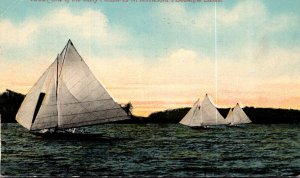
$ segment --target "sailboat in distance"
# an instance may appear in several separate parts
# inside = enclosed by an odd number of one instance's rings
[[[237,125],[250,123],[252,122],[243,110],[239,105],[238,102],[235,107],[232,109],[230,109],[230,110],[226,118],[226,119],[229,123],[229,126],[235,126]]]
[[[43,129],[49,129],[53,128],[56,130],[74,128],[105,123],[129,119],[127,113],[122,109],[120,105],[116,103],[103,86],[92,73],[84,61],[75,48],[70,39],[63,50],[55,60],[47,69],[38,80],[26,96],[20,107],[16,116],[17,122],[30,131],[35,131]]]
[[[189,111],[183,118],[179,123],[194,128],[205,128],[209,126],[223,125],[227,125],[229,123],[224,118],[219,112],[216,107],[211,101],[208,95],[209,94],[206,94],[204,99],[201,104],[199,99],[195,102],[193,106]]]

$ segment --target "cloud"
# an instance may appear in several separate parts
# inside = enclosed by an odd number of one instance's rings
[[[201,11],[190,11],[186,10],[184,6],[177,4],[171,4],[173,5],[164,6],[160,6],[157,11],[158,12],[154,15],[158,18],[164,17],[165,24],[169,26],[173,26],[177,27],[184,28],[188,31],[192,30],[193,31],[199,31],[197,30],[206,31],[212,31],[214,26],[214,9],[212,8],[205,9],[201,9]],[[190,28],[185,28],[188,27]]]
[[[37,78],[36,74],[42,74],[43,70],[47,68],[52,62],[64,46],[70,37],[75,44],[80,44],[80,51],[84,51],[84,54],[94,53],[91,50],[91,46],[96,46],[96,48],[101,45],[102,50],[107,51],[113,46],[124,44],[128,36],[120,27],[112,26],[106,16],[99,10],[94,10],[88,9],[77,12],[73,12],[68,8],[60,8],[55,10],[52,10],[38,17],[27,17],[23,22],[13,22],[8,19],[0,19],[0,64],[1,74],[0,78],[1,82],[0,90],[5,90],[6,88],[15,89],[22,92],[27,92],[29,88]],[[19,81],[25,81],[20,83]]]
[[[272,33],[290,29],[291,28],[297,28],[299,25],[299,17],[296,15],[292,13],[288,13],[286,14],[281,14],[274,17],[270,20],[266,22],[264,28],[265,26],[265,31],[268,32]]]
[[[107,59],[103,58],[97,58],[97,56],[86,56],[86,63],[90,66],[92,71],[116,99],[119,102],[124,103],[131,101],[135,107],[134,112],[138,114],[149,114],[149,112],[157,111],[163,109],[180,107],[183,104],[187,105],[194,102],[195,97],[202,95],[209,91],[212,92],[214,87],[214,63],[208,58],[199,54],[193,50],[183,49],[177,49],[170,53],[159,57],[153,61],[149,61],[147,58],[135,57],[137,58],[119,57]],[[148,102],[151,104],[142,104]]]
[[[299,56],[299,50],[295,49],[271,49],[268,54],[260,55],[258,59],[234,60],[222,56],[218,58],[218,66],[216,66],[215,59],[209,57],[192,50],[180,48],[166,55],[158,57],[155,62],[149,63],[147,59],[135,58],[126,58],[122,57],[108,60],[104,59],[97,59],[88,60],[87,63],[93,66],[92,70],[107,87],[114,96],[120,101],[124,103],[131,101],[135,107],[135,113],[140,114],[147,114],[151,112],[169,108],[185,107],[190,106],[197,98],[202,97],[207,93],[212,95],[218,105],[225,107],[233,106],[237,102],[252,106],[286,107],[297,108],[294,97],[300,95],[299,84]],[[288,91],[284,95],[280,94],[283,90]],[[216,98],[216,86],[218,91],[218,98]],[[148,101],[148,104],[143,103]]]
[[[23,23],[19,24],[14,24],[12,23],[8,20],[3,20],[1,21],[0,22],[0,45],[3,47],[10,47],[22,45],[27,45],[30,40],[32,36],[38,29],[38,24],[30,22]]]
[[[178,50],[171,54],[170,57],[171,59],[178,60],[176,61],[172,61],[174,62],[183,61],[181,62],[191,61],[191,62],[196,59],[198,58],[198,54],[195,51],[183,49],[178,49]]]
[[[261,2],[257,1],[253,1],[245,0],[243,1],[239,1],[239,3],[231,9],[227,9],[222,7],[221,8],[217,7],[217,18],[218,22],[222,25],[227,26],[236,25],[244,21],[248,21],[251,18],[260,18],[265,16],[266,14],[266,10],[264,6]]]
[[[235,60],[220,57],[219,61],[218,76],[218,81],[219,101],[221,105],[225,106],[231,103],[231,105],[238,101],[242,101],[245,105],[265,107],[267,106],[272,107],[278,107],[299,108],[295,102],[282,102],[288,100],[295,101],[293,98],[300,95],[300,91],[299,87],[300,83],[299,77],[300,65],[300,57],[299,48],[288,49],[276,48],[270,48],[267,53],[261,53],[253,58],[246,53],[241,54],[241,60]]]
[[[93,10],[89,9],[85,10],[78,14],[73,13],[67,8],[55,10],[48,14],[43,18],[43,22],[40,28],[45,29],[51,28],[49,31],[53,31],[53,30],[58,28],[60,30],[54,33],[60,33],[67,34],[70,36],[79,36],[85,40],[95,39],[99,41],[105,41],[105,45],[111,44],[109,45],[117,44],[121,42],[125,39],[126,35],[121,30],[117,30],[109,24],[107,17],[100,11]]]
[[[296,14],[290,13],[283,14],[279,14],[272,16],[269,14],[263,2],[259,1],[248,0],[239,1],[235,6],[228,8],[223,7],[218,5],[216,14],[217,16],[217,24],[218,28],[222,30],[226,30],[226,28],[240,30],[240,27],[244,26],[249,27],[253,30],[257,31],[258,30],[264,33],[272,33],[284,30],[295,26],[299,22],[299,18]],[[185,7],[178,4],[167,6],[161,6],[158,10],[157,17],[167,17],[168,24],[174,26],[178,27],[183,28],[188,31],[192,30],[193,32],[204,33],[202,32],[210,33],[214,33],[215,13],[215,8],[212,6],[203,7],[196,11],[194,10],[187,10]],[[247,30],[251,30],[248,27]]]
[[[125,42],[127,37],[127,33],[117,27],[111,26],[106,16],[100,11],[93,10],[89,9],[76,13],[72,12],[69,8],[59,8],[61,9],[53,10],[38,18],[33,17],[27,18],[24,22],[20,23],[13,23],[6,19],[0,20],[0,31],[1,39],[0,44],[1,46],[12,47],[25,46],[29,44],[32,44],[34,40],[48,39],[49,41],[55,39],[61,39],[62,37],[65,42],[69,38],[74,38],[79,40],[92,41],[100,42],[102,46],[106,46],[118,44]]]
[[[8,88],[14,90],[24,93],[27,93],[33,84],[44,71],[53,61],[58,54],[62,49],[70,37],[81,54],[88,56],[96,53],[91,48],[92,45],[98,51],[107,51],[112,50],[119,45],[123,45],[128,38],[128,34],[120,27],[111,25],[107,17],[99,10],[94,10],[88,9],[76,12],[72,11],[68,8],[60,8],[50,11],[37,17],[27,17],[21,22],[14,22],[8,19],[0,19],[0,69],[1,73],[0,78],[0,90],[3,91]]]
[[[108,90],[111,95],[120,103],[132,102],[134,106],[134,114],[146,115],[152,112],[170,108],[187,107],[192,105],[198,97],[202,98],[206,92],[210,94],[218,105],[225,107],[233,106],[236,102],[240,102],[246,105],[278,107],[287,107],[296,108],[297,106],[295,97],[300,96],[299,85],[300,87],[299,68],[299,49],[291,49],[287,50],[279,49],[273,49],[268,53],[261,55],[258,59],[234,61],[222,56],[218,57],[218,65],[216,69],[215,59],[209,57],[190,49],[179,48],[168,54],[159,57],[155,60],[151,62],[146,58],[120,56],[108,59],[94,55],[87,55],[83,54],[82,56],[94,74]],[[25,59],[19,66],[11,62],[11,67],[6,78],[0,78],[4,83],[5,87],[26,93],[50,63],[45,60],[51,57],[41,55],[35,63]],[[5,70],[6,64],[0,64],[0,70]],[[218,90],[218,98],[216,98],[216,86]],[[261,62],[254,62],[256,60]]]
[[[39,18],[25,18],[24,22],[14,23],[6,19],[0,20],[1,49],[0,54],[0,73],[0,91],[7,88],[21,92],[26,93],[55,57],[65,44],[67,39],[71,37],[77,49],[92,71],[118,102],[123,103],[131,101],[135,107],[134,112],[145,116],[151,112],[164,109],[191,106],[197,98],[203,97],[207,92],[216,100],[217,104],[225,107],[234,106],[236,102],[241,102],[245,105],[286,107],[299,108],[297,104],[300,94],[300,80],[299,76],[300,66],[300,48],[296,46],[285,48],[277,46],[272,40],[277,33],[296,27],[298,18],[295,14],[283,13],[270,16],[264,4],[259,1],[240,1],[235,6],[228,8],[218,6],[218,43],[217,64],[214,55],[214,8],[201,7],[198,11],[188,10],[183,6],[178,5],[170,6],[159,6],[157,17],[162,20],[155,23],[167,36],[170,29],[176,39],[175,41],[162,39],[168,49],[161,53],[157,53],[158,47],[151,48],[152,57],[143,56],[139,53],[146,41],[138,47],[132,48],[126,53],[121,52],[121,46],[130,45],[133,41],[133,34],[126,32],[124,28],[112,24],[107,16],[100,11],[88,9],[74,13],[68,7],[50,11]],[[147,38],[153,40],[151,34],[145,34]],[[184,45],[184,39],[193,45]],[[161,27],[165,24],[169,25],[167,29]],[[104,55],[109,51],[113,55]],[[217,99],[215,90],[219,90]],[[179,45],[173,47],[173,42]],[[155,45],[162,41],[155,41]]]

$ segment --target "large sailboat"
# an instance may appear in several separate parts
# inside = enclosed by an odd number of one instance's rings
[[[195,102],[193,106],[180,122],[180,124],[186,125],[193,128],[205,128],[209,126],[223,125],[227,125],[229,123],[224,118],[219,112],[216,107],[212,102],[209,97],[207,93],[204,99],[201,104],[199,99]]]
[[[233,126],[237,125],[250,123],[252,122],[243,110],[239,105],[238,102],[235,107],[232,110],[231,108],[226,118],[227,122],[228,120],[229,126]]]
[[[44,129],[54,129],[53,134],[36,132],[31,132],[40,136],[53,135],[58,134],[57,130],[61,130],[105,123],[129,119],[128,115],[114,99],[109,94],[102,84],[97,80],[75,48],[70,39],[63,50],[55,60],[47,69],[38,80],[26,96],[18,111],[16,118],[17,122],[30,131],[36,131]],[[66,135],[66,132],[63,132],[59,135]]]

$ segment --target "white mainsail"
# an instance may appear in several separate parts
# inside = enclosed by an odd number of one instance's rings
[[[104,123],[121,120],[129,119],[125,111],[113,99],[106,90],[91,72],[75,48],[70,40],[69,40],[63,51],[58,55],[57,59],[53,62],[36,83],[26,96],[16,116],[16,120],[23,126],[29,130],[36,130],[55,127],[60,128],[70,128]]]
[[[245,113],[241,107],[240,107],[238,103],[237,104],[232,111],[232,109],[231,108],[226,118],[227,121],[228,119],[229,124],[232,125],[236,125],[250,123],[252,122],[249,118]]]
[[[227,120],[225,120],[214,105],[209,98],[209,97],[206,93],[206,95],[200,106],[200,103],[199,98],[197,101],[190,110],[184,117],[180,122],[181,124],[186,125],[192,127],[196,127],[214,125],[224,125],[228,124]]]

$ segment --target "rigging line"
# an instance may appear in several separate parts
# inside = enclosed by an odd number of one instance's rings
[[[68,45],[71,45],[68,43],[65,48],[65,51],[64,55],[61,66],[59,76],[60,78],[61,74],[61,73],[65,59],[66,54],[68,49]]]
[[[107,88],[103,84],[100,79],[98,79],[91,71],[91,75],[95,80],[96,78],[97,83],[100,84],[101,87],[104,88],[104,89],[113,100],[115,102],[116,102],[115,97],[114,99],[113,95],[110,94],[109,90],[107,90]],[[83,63],[82,63],[84,66],[85,67],[90,70],[90,69],[86,63],[82,58],[79,53],[78,53],[76,47],[75,49],[78,54],[82,60]]]
[[[78,81],[74,83],[71,87],[69,87],[70,90],[74,88],[78,83],[87,78],[89,77],[93,78],[91,80],[86,86],[87,87],[96,82],[96,84],[98,84],[99,86],[99,82],[96,81],[98,81],[95,77],[90,71],[88,74],[88,75],[81,77],[83,78],[78,79]],[[104,86],[100,84],[100,86],[105,92],[102,92],[101,96],[100,94],[100,98],[107,93],[108,93],[106,89],[104,87]],[[95,87],[91,92],[96,90]],[[89,95],[87,95],[83,100],[87,97],[89,97]],[[113,101],[113,98],[109,95],[112,99]],[[76,75],[72,75],[70,76],[74,76]],[[69,79],[72,80],[72,79],[73,78]],[[82,67],[84,67],[83,65]],[[75,71],[74,73],[76,73]]]
[[[60,53],[61,56],[63,53],[63,52],[67,46],[66,44],[63,49]]]
[[[106,89],[105,84],[104,86],[100,79],[97,79],[95,75],[92,74],[93,77],[100,86],[104,89],[107,94],[108,92],[108,94],[112,99],[115,103],[116,101],[117,100],[113,97],[112,93],[111,95],[108,89],[107,91],[107,87]],[[101,97],[105,94],[104,91],[100,97]]]
[[[73,82],[74,84],[73,85],[69,87],[69,90],[73,89],[75,86],[83,80],[85,80],[92,75],[89,75],[92,73],[88,73],[90,74],[84,76],[77,80],[78,81]],[[72,77],[69,78],[69,81],[72,81],[75,77],[79,77],[75,75],[76,73],[76,72],[73,72],[75,74],[70,76]],[[92,82],[93,84],[94,80],[90,80],[88,84],[85,85],[85,87],[88,87]],[[77,72],[77,74],[78,72],[77,70]]]
[[[111,99],[115,102],[117,101],[114,98],[109,92],[106,88],[101,82],[100,80],[96,78],[96,77],[90,70],[90,69],[83,59],[80,55],[77,50],[74,46],[73,44],[74,49],[80,58],[82,63],[81,62],[81,66],[85,71],[85,69],[89,70],[88,77],[90,77],[95,80],[93,80],[87,85],[91,85],[89,84],[96,82],[98,85],[106,91],[101,93],[100,98],[104,96],[107,93],[108,94],[110,98],[113,98]],[[79,82],[83,79],[87,77],[85,76],[83,77],[79,80],[71,87],[69,88],[71,89]],[[70,76],[74,76],[76,75],[72,75]],[[76,73],[75,71],[74,73]]]
[[[89,110],[83,106],[79,100],[68,90],[68,93],[69,91],[70,95],[72,95],[72,96],[78,103],[82,108],[88,112],[89,112]],[[68,88],[62,80],[61,79],[61,83],[65,86],[64,87],[68,89]]]
[[[114,99],[113,95],[111,95],[109,91],[106,89],[105,84],[104,86],[100,79],[96,79],[98,78],[92,73],[91,72],[93,79],[94,77],[97,81],[97,83],[99,83],[105,90],[108,94],[113,100],[115,102],[116,102],[115,97]],[[82,62],[83,66],[84,67],[86,67],[89,71],[90,69],[89,67],[83,59],[82,57],[78,52],[74,45],[71,43],[73,45],[74,49],[79,56]]]
[[[89,111],[88,109],[84,107],[81,103],[91,102],[100,101],[107,101],[111,100],[115,103],[117,104],[115,105],[118,105],[119,110],[120,109],[122,109],[113,99],[113,98],[110,97],[110,98],[95,100],[91,101],[79,101],[69,90],[69,92],[72,96],[77,102],[73,103],[69,103],[61,104],[62,105],[71,104],[75,104],[77,103],[81,105],[85,110]],[[65,87],[69,89],[64,83],[65,82],[61,81],[64,85]],[[102,93],[101,98],[103,95]],[[103,105],[102,103],[101,107]]]
[[[198,99],[191,109],[195,106],[196,106],[196,108],[193,112],[192,115],[192,119],[190,119],[189,125],[191,125],[192,120],[194,117],[195,113],[198,108],[198,105],[199,99]]]

